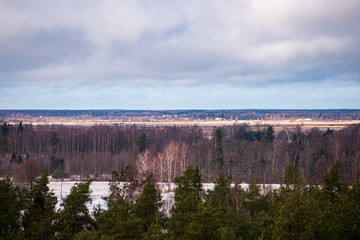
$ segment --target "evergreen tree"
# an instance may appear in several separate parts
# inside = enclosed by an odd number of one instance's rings
[[[243,214],[233,207],[231,200],[231,176],[225,176],[223,172],[221,172],[216,180],[214,189],[210,191],[206,197],[204,208],[198,215],[197,220],[198,223],[201,223],[201,228],[203,232],[198,234],[199,235],[206,236],[202,239],[237,239],[237,237],[245,237],[247,234],[247,229],[245,221]]]
[[[140,136],[138,142],[137,142],[139,149],[140,152],[144,152],[146,148],[147,142],[147,135],[143,132]]]
[[[266,133],[261,137],[261,142],[263,146],[267,146],[266,145],[274,140],[274,131],[272,126],[269,126],[267,129]]]
[[[338,224],[337,228],[338,232],[337,236],[341,237],[343,239],[360,239],[360,182],[356,182],[349,190],[346,195],[342,195],[342,197],[337,205],[337,214]]]
[[[155,186],[154,180],[152,175],[150,175],[143,181],[143,188],[142,193],[139,198],[135,202],[133,211],[135,216],[136,217],[141,220],[141,227],[143,232],[147,232],[148,229],[153,222],[154,222],[158,212],[162,204],[161,201],[161,197],[157,190]]]
[[[0,179],[0,239],[14,239],[17,233],[20,228],[20,221],[21,212],[23,208],[23,195],[21,189],[13,184],[9,178],[4,179]]]
[[[20,122],[17,129],[18,132],[23,132],[24,130],[23,125],[21,120]]]
[[[141,228],[141,220],[135,217],[133,213],[133,204],[128,199],[124,199],[119,194],[116,199],[109,199],[108,205],[108,209],[104,211],[97,217],[97,221],[101,238],[102,239],[140,239],[142,235]]]
[[[215,132],[214,140],[213,145],[214,143],[213,150],[213,158],[212,162],[213,168],[215,172],[222,171],[224,165],[224,161],[223,142],[223,137],[220,128],[217,128]]]
[[[148,229],[143,235],[142,239],[145,240],[163,240],[168,239],[164,231],[164,218],[160,212],[158,212],[155,217],[155,219],[152,223]]]
[[[175,192],[175,198],[174,196],[175,203],[171,211],[171,217],[168,223],[170,234],[173,238],[177,239],[184,236],[186,229],[194,219],[194,215],[199,212],[202,206],[203,193],[201,180],[201,176],[197,167],[195,170],[191,165],[184,171],[183,176],[175,177],[175,182],[177,185]]]
[[[63,172],[64,165],[64,161],[61,157],[61,159],[59,159],[56,157],[57,151],[57,147],[60,142],[60,140],[57,132],[53,132],[51,136],[49,141],[52,148],[51,164],[51,168],[50,170],[52,174],[55,170],[60,169],[61,172]]]
[[[24,230],[20,235],[22,239],[53,239],[55,236],[56,229],[54,224],[57,219],[57,213],[55,207],[57,200],[53,192],[49,191],[48,183],[49,183],[47,174],[43,174],[35,183],[36,183],[33,188],[28,194],[27,199],[27,206],[23,217],[22,226]]]
[[[348,187],[346,183],[340,181],[340,162],[338,162],[331,168],[329,173],[325,175],[323,183],[322,182],[323,187],[322,187],[325,198],[329,199],[332,203],[338,200],[348,191]]]
[[[150,228],[153,234],[159,227],[158,223],[155,223],[156,216],[160,214],[159,209],[161,205],[161,198],[155,187],[155,184],[152,176],[148,176],[146,180],[140,184],[132,181],[130,182],[123,182],[127,179],[126,175],[127,169],[118,174],[117,172],[113,172],[113,179],[110,185],[111,194],[109,198],[107,198],[108,204],[108,208],[96,217],[99,225],[99,231],[102,238],[117,239],[141,239],[144,233],[148,232]],[[135,191],[141,191],[140,197],[130,192]],[[132,185],[134,185],[137,190],[133,189]],[[152,235],[147,234],[147,238]]]
[[[207,203],[211,206],[219,208],[223,210],[225,212],[228,208],[230,196],[230,191],[231,177],[230,175],[226,176],[225,177],[224,172],[220,172],[216,180],[215,185],[213,190],[209,192],[207,199]]]
[[[1,127],[2,132],[2,136],[8,136],[9,135],[10,127],[9,126],[5,121]]]
[[[94,221],[91,217],[87,208],[86,203],[91,202],[90,192],[90,185],[93,180],[87,180],[76,185],[72,187],[70,194],[66,197],[61,205],[65,208],[60,212],[59,219],[59,235],[58,233],[59,239],[70,239],[77,233],[85,229],[91,229],[94,225]]]
[[[288,195],[283,204],[278,205],[278,213],[275,217],[274,221],[273,234],[273,239],[317,239],[321,214],[319,203],[318,199],[313,198],[306,192],[299,188],[297,188]]]
[[[244,192],[243,196],[242,205],[246,212],[246,214],[250,222],[254,222],[257,216],[260,212],[268,210],[269,206],[269,197],[266,195],[261,194],[260,186],[255,183],[256,182],[251,182],[248,189]]]
[[[6,135],[3,135],[0,140],[0,151],[5,152],[9,151],[8,150],[8,139]]]
[[[51,136],[49,141],[52,148],[52,155],[55,156],[56,156],[57,150],[57,146],[60,142],[60,140],[58,136],[58,133],[57,132],[53,132]]]
[[[274,204],[273,208],[274,212],[272,216],[274,221],[273,225],[269,226],[267,230],[271,229],[271,231],[264,230],[263,233],[267,232],[267,233],[271,232],[272,239],[318,239],[321,234],[321,230],[320,226],[322,215],[322,209],[317,188],[305,186],[300,176],[300,170],[294,166],[289,166],[281,179],[281,186],[279,190],[274,192]]]

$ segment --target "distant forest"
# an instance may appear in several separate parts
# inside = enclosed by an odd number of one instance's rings
[[[288,165],[295,166],[301,170],[302,177],[305,183],[320,183],[323,177],[335,163],[339,162],[342,179],[351,184],[360,178],[360,125],[352,125],[340,130],[320,130],[316,128],[304,130],[299,126],[295,129],[284,129],[275,133],[272,126],[258,127],[251,127],[247,125],[230,126],[213,128],[211,134],[205,134],[200,126],[178,127],[150,127],[142,128],[135,125],[127,126],[94,126],[90,127],[60,126],[43,126],[36,128],[31,125],[24,125],[20,123],[12,126],[4,121],[1,125],[0,158],[0,176],[12,176],[16,179],[30,180],[45,170],[54,177],[63,178],[76,175],[82,179],[93,177],[97,179],[106,179],[115,170],[119,172],[130,165],[133,173],[140,178],[152,173],[156,181],[167,182],[173,182],[176,176],[180,176],[188,166],[198,167],[204,182],[213,182],[220,172],[231,175],[234,182],[240,180],[247,182],[254,181],[258,183],[279,183]]]
[[[360,120],[360,109],[316,110],[284,110],[270,109],[266,110],[256,109],[240,109],[238,110],[0,110],[0,119],[9,118],[15,118],[20,119],[26,117],[77,117],[112,118],[117,119],[131,117],[152,117],[173,116],[184,117],[192,119],[221,118],[226,119],[253,120],[275,120],[310,118],[316,120]]]

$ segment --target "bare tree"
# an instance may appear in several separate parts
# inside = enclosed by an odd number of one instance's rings
[[[172,141],[168,144],[167,144],[162,152],[158,154],[157,164],[157,168],[158,176],[160,177],[160,181],[166,180],[168,183],[168,189],[170,192],[171,188],[171,182],[172,182],[174,178],[175,166],[175,162],[177,161],[179,152],[179,143],[175,142],[176,141]]]
[[[189,165],[187,159],[188,145],[185,143],[183,142],[180,144],[179,151],[180,149],[179,153],[180,157],[179,155],[180,163],[180,170],[182,174],[188,166]]]
[[[35,181],[37,177],[41,175],[41,167],[37,162],[35,159],[30,159],[28,160],[23,162],[16,167],[14,173],[14,179],[18,182],[23,184],[28,185],[30,190],[32,189],[33,182]]]
[[[144,180],[151,171],[152,169],[153,163],[150,152],[146,149],[145,151],[140,153],[137,155],[136,164],[136,168],[139,180]]]

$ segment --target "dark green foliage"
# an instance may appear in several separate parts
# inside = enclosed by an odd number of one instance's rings
[[[11,162],[10,160],[11,164],[16,163],[17,159],[16,160],[16,155],[14,152],[11,157]]]
[[[286,187],[292,188],[303,185],[303,182],[300,175],[301,174],[300,169],[293,165],[289,165],[286,170],[284,174],[281,178],[280,180],[281,184],[285,186]]]
[[[57,146],[60,142],[60,140],[58,136],[58,133],[57,132],[53,132],[49,141],[52,148],[52,152],[53,156],[56,156],[57,150]]]
[[[206,200],[204,204],[204,208],[198,217],[198,223],[202,223],[203,234],[201,235],[206,236],[202,239],[237,239],[237,237],[246,236],[248,229],[245,222],[245,218],[243,216],[243,212],[236,208],[232,203],[231,176],[226,176],[221,172],[216,180],[214,189],[210,191],[206,197]]]
[[[146,148],[147,142],[147,135],[143,132],[140,136],[138,141],[137,143],[139,147],[139,151],[141,152],[144,152]]]
[[[103,239],[141,239],[146,232],[147,239],[152,239],[156,236],[162,235],[162,228],[160,224],[162,218],[159,209],[161,205],[160,199],[161,201],[160,195],[156,190],[154,181],[151,175],[147,177],[145,181],[140,184],[135,183],[123,184],[126,177],[128,168],[119,174],[117,172],[113,172],[113,180],[110,186],[111,195],[108,199],[108,209],[102,212],[96,216],[99,227],[99,233]],[[136,195],[130,193],[134,184],[136,184],[141,193],[137,198]]]
[[[108,198],[108,210],[99,209],[95,211],[94,218],[90,217],[89,212],[85,204],[90,201],[90,180],[75,185],[62,204],[63,210],[55,211],[56,200],[47,186],[48,178],[46,174],[39,178],[31,191],[26,192],[13,184],[10,179],[0,179],[0,239],[144,239],[148,240],[179,239],[314,239],[360,239],[360,183],[356,181],[351,188],[340,180],[340,166],[337,162],[324,178],[322,186],[305,185],[301,178],[301,172],[296,166],[289,166],[281,179],[281,187],[269,194],[262,193],[260,185],[251,182],[246,190],[242,189],[240,184],[231,185],[231,177],[221,173],[217,177],[214,189],[203,193],[201,177],[198,168],[188,167],[181,176],[176,178],[175,204],[171,210],[171,215],[166,217],[158,210],[161,206],[160,197],[152,176],[148,176],[143,182],[129,181],[130,168],[119,173],[115,172],[110,186],[111,194]]]
[[[335,130],[330,130],[329,127],[325,133],[323,133],[323,136],[329,135],[333,133],[334,131]]]
[[[159,208],[161,207],[161,197],[157,190],[155,186],[154,180],[152,175],[149,175],[143,183],[143,188],[142,193],[139,198],[135,202],[133,210],[135,217],[141,220],[141,230],[146,233],[150,226],[154,221]]]
[[[3,136],[8,136],[10,128],[8,124],[5,122],[4,122],[1,127],[2,135]]]
[[[63,170],[55,170],[55,171],[52,175],[52,177],[56,179],[60,179],[69,178],[69,174],[67,173]]]
[[[4,135],[3,135],[0,140],[0,151],[5,152],[9,151],[8,150],[8,140],[6,136]]]
[[[201,210],[202,206],[203,194],[201,178],[198,168],[194,168],[191,166],[184,171],[183,176],[177,177],[175,178],[175,182],[177,185],[175,192],[175,204],[171,211],[172,216],[168,223],[169,229],[171,234],[173,238],[177,239],[184,235],[186,231],[193,228],[196,223],[197,222],[193,222],[196,214]]]
[[[21,155],[17,156],[16,155],[14,152],[11,157],[10,163],[13,164],[21,164],[22,162],[22,157]]]
[[[21,212],[24,206],[22,190],[19,187],[15,186],[9,178],[0,180],[0,239],[12,239],[16,236],[20,226],[20,220]]]
[[[220,128],[217,128],[215,132],[214,141],[213,154],[213,158],[212,162],[213,168],[216,172],[218,171],[222,171],[224,165],[224,161],[223,142],[223,138],[222,133]]]
[[[288,195],[285,200],[284,203],[277,206],[278,208],[274,221],[273,234],[273,239],[316,239],[316,232],[318,229],[318,224],[320,221],[320,209],[318,205],[318,201],[310,196],[307,192],[303,191],[299,188],[296,188],[295,191]]]
[[[250,127],[242,126],[237,134],[236,139],[239,141],[249,142],[260,141],[262,138],[264,134],[264,133],[259,130],[258,131],[254,131],[249,128]]]
[[[91,201],[90,194],[90,185],[93,180],[87,180],[76,185],[72,187],[70,194],[66,197],[61,205],[64,209],[60,212],[59,217],[59,239],[70,239],[76,234],[85,229],[90,229],[95,226],[95,222],[91,217],[87,208],[86,203]]]
[[[22,123],[22,121],[20,121],[20,122],[17,129],[18,132],[23,132],[24,130]]]
[[[52,172],[55,171],[53,174],[54,174],[60,178],[62,177],[61,175],[67,174],[65,173],[64,172],[64,159],[62,158],[57,158],[56,156],[52,156],[51,159],[51,168]],[[55,174],[56,171],[58,171],[59,172]]]
[[[215,184],[214,190],[210,191],[208,195],[207,201],[210,206],[216,207],[224,210],[224,211],[228,208],[230,199],[230,194],[231,186],[230,188],[231,180],[231,176],[226,176],[225,177],[224,172],[221,172],[217,178]]]
[[[136,218],[132,212],[132,203],[122,198],[116,199],[109,199],[108,205],[108,209],[106,210],[97,217],[97,221],[99,226],[99,231],[102,238],[107,239],[140,239],[141,235],[141,230],[140,219]]]
[[[340,181],[340,164],[338,161],[330,170],[330,172],[326,175],[325,175],[323,183],[323,192],[326,198],[332,202],[334,202],[341,198],[343,194],[347,192],[348,188],[346,183]]]
[[[54,193],[49,191],[48,184],[48,176],[44,173],[36,182],[36,183],[32,189],[27,195],[27,205],[23,218],[22,223],[23,231],[19,235],[23,239],[50,239],[54,238],[55,233],[56,229],[55,223],[58,217],[58,213],[56,212],[55,207],[57,200],[55,196],[54,198]]]
[[[155,216],[155,219],[148,229],[147,232],[144,233],[142,239],[145,240],[163,240],[168,239],[164,231],[164,218],[161,213],[158,212]]]
[[[273,141],[274,139],[274,131],[272,126],[269,126],[266,131],[266,132],[261,138],[261,143],[265,146],[269,143]]]
[[[53,172],[58,169],[61,171],[63,171],[64,165],[64,159],[56,157],[57,150],[57,146],[60,142],[60,140],[57,132],[53,132],[51,136],[49,141],[52,148],[52,153],[51,160],[50,171]]]
[[[71,239],[76,240],[92,240],[99,239],[94,235],[96,234],[92,231],[83,230],[79,232],[80,233],[75,234],[73,238]]]
[[[349,190],[346,195],[339,199],[339,203],[337,204],[338,214],[337,218],[338,218],[340,233],[343,239],[360,239],[360,182],[356,182]]]
[[[246,215],[246,216],[250,222],[254,222],[258,215],[260,213],[263,211],[267,211],[269,207],[269,196],[267,195],[261,194],[261,190],[259,185],[255,184],[255,182],[251,182],[249,185],[248,190],[243,193],[243,196],[242,205],[245,211]]]

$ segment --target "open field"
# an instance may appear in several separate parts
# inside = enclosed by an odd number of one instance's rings
[[[114,125],[125,126],[136,125],[139,127],[152,127],[159,126],[157,127],[174,126],[199,126],[205,129],[212,129],[213,127],[232,126],[246,124],[253,127],[273,126],[275,133],[284,129],[284,128],[291,129],[301,126],[302,129],[307,130],[313,128],[318,128],[322,130],[330,129],[337,130],[341,129],[349,125],[356,124],[360,124],[360,120],[334,120],[324,121],[304,119],[286,120],[181,120],[175,120],[139,121],[110,120],[112,119],[105,120],[101,119],[77,119],[53,117],[47,117],[45,118],[33,118],[30,120],[24,120],[22,124],[32,124],[33,126],[50,125],[79,126],[77,127],[90,127],[96,125]],[[8,123],[15,125],[19,123],[19,120],[16,121],[9,119]]]
[[[103,210],[107,208],[106,202],[103,197],[108,197],[110,193],[109,186],[109,182],[103,181],[93,181],[90,187],[91,191],[91,196],[92,202],[87,204],[88,209],[93,212],[94,208],[100,205]],[[65,197],[70,193],[72,187],[79,182],[73,181],[49,181],[49,190],[53,191],[58,201],[57,206],[58,210],[61,206],[60,205]],[[175,190],[176,186],[172,183],[170,193],[168,190],[168,183],[157,183],[157,186],[161,192],[162,202],[163,204],[162,209],[165,213],[169,215],[169,211],[172,207],[174,203],[174,198]],[[267,184],[263,185],[260,185],[262,193],[266,193],[273,189],[277,189],[281,186],[278,184]],[[203,189],[205,192],[214,188],[214,183],[203,183]],[[247,189],[249,184],[245,183],[242,183],[240,188]],[[234,184],[231,185],[234,186]]]

